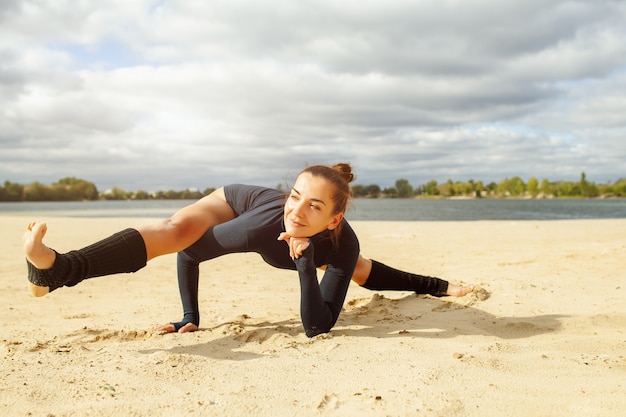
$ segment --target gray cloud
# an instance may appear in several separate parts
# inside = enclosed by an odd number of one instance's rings
[[[406,178],[416,185],[432,179],[495,180],[513,176],[576,180],[584,169],[590,180],[607,181],[626,176],[625,124],[626,8],[623,1],[499,1],[349,2],[301,1],[164,2],[146,1],[67,5],[58,2],[0,3],[0,180],[52,182],[63,176],[77,176],[94,181],[101,188],[155,189],[216,186],[235,181],[274,185],[297,173],[304,164],[348,160],[354,164],[360,182],[390,185],[398,178]]]

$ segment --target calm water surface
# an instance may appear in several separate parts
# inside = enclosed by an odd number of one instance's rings
[[[459,221],[482,220],[548,220],[626,218],[626,199],[564,199],[542,200],[489,199],[445,200],[400,199],[356,199],[346,216],[350,220],[395,221]],[[26,216],[36,219],[59,216],[70,217],[167,217],[180,208],[192,203],[192,200],[145,200],[141,201],[54,202],[38,202],[0,203],[0,215]]]

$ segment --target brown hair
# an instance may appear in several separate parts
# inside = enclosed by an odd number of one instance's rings
[[[347,163],[338,163],[334,165],[314,165],[306,168],[299,174],[308,173],[315,177],[321,177],[333,184],[335,189],[332,198],[334,209],[333,214],[341,213],[345,213],[348,205],[352,197],[352,190],[349,184],[357,178],[352,172],[352,167]],[[333,244],[337,245],[341,230],[341,222],[332,232],[331,237]]]

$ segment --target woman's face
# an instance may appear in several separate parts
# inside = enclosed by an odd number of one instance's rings
[[[325,230],[333,230],[339,225],[343,217],[343,213],[333,213],[335,209],[333,204],[331,191],[333,187],[327,180],[322,177],[316,177],[307,172],[299,175],[289,195],[285,204],[284,215],[284,221],[287,234],[293,237],[310,237]]]

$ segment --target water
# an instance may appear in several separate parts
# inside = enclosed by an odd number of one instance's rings
[[[0,215],[20,215],[34,217],[148,217],[164,218],[169,216],[177,210],[197,200],[116,200],[114,201],[57,202],[28,202],[0,203]]]
[[[484,220],[548,220],[626,218],[626,199],[564,199],[542,200],[493,199],[441,200],[403,199],[356,199],[346,216],[350,220],[401,221],[461,221]],[[162,218],[167,217],[180,208],[190,204],[194,200],[143,200],[137,201],[54,202],[38,202],[0,203],[0,215],[25,216],[37,220],[47,217],[151,217]]]
[[[562,199],[540,200],[498,199],[478,199],[424,200],[359,199],[354,201],[354,207],[347,217],[356,220],[389,220],[412,221],[456,221],[479,220],[555,220],[578,219],[626,218],[626,199]]]

